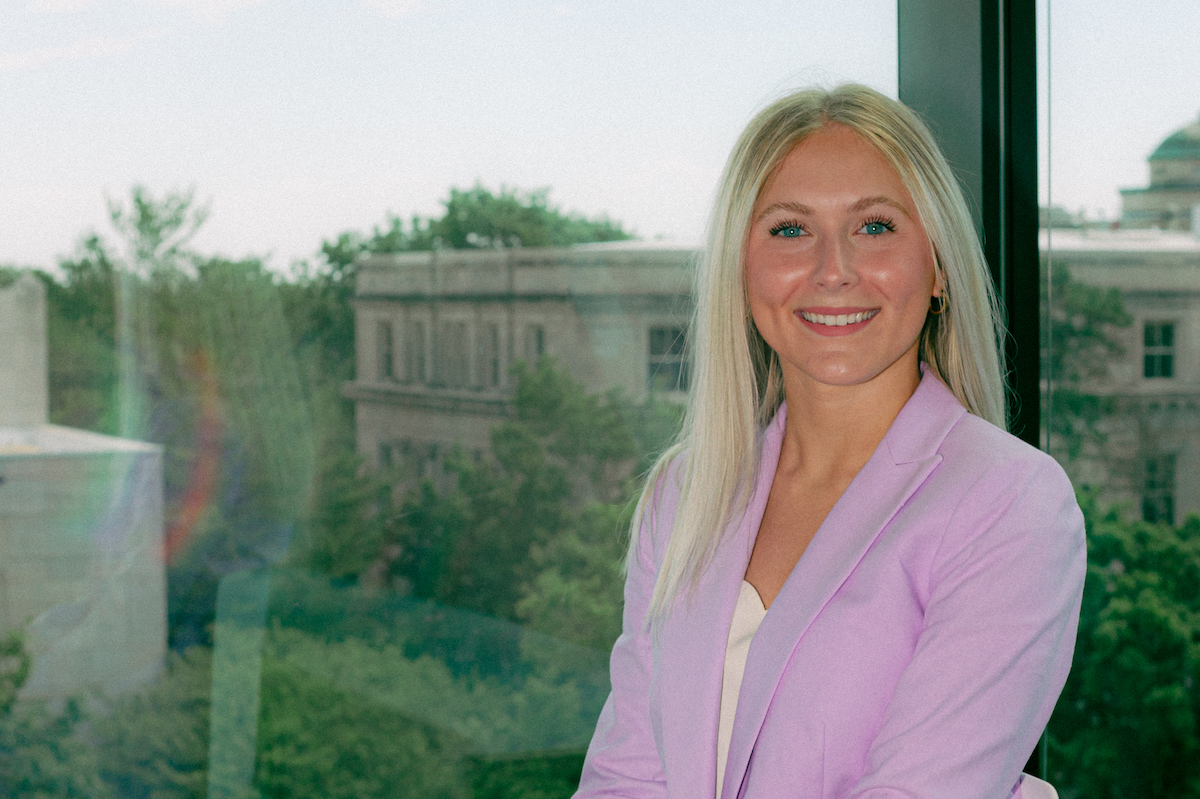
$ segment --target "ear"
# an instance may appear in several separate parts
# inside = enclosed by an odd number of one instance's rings
[[[934,279],[931,293],[931,297],[943,297],[946,292],[946,284],[940,263],[935,260]]]

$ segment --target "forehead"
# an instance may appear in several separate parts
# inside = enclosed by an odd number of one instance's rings
[[[912,207],[911,198],[899,174],[878,149],[857,132],[843,125],[830,123],[811,134],[790,150],[764,185],[759,197],[759,205],[781,193],[812,192],[841,195],[883,194]]]

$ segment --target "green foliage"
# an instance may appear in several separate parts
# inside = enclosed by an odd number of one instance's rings
[[[545,543],[531,547],[529,559],[536,572],[515,607],[516,615],[534,629],[554,634],[566,640],[601,651],[607,651],[620,633],[622,600],[621,591],[624,581],[623,565],[632,505],[592,503],[585,506],[572,525]]]
[[[428,225],[432,240],[452,249],[563,246],[582,243],[622,240],[632,238],[621,226],[605,217],[593,220],[576,215],[564,214],[549,205],[547,189],[521,193],[503,186],[497,195],[478,184],[470,190],[451,189],[450,197],[444,202],[445,214]]]
[[[95,750],[87,743],[81,707],[73,700],[58,712],[52,712],[39,702],[21,703],[0,719],[0,796],[16,799],[105,799],[116,796],[101,778]]]
[[[25,636],[21,629],[7,631],[0,640],[0,716],[9,713],[17,699],[18,693],[28,677],[31,665],[31,658],[25,646]]]
[[[1068,459],[1076,459],[1088,443],[1102,444],[1105,438],[1099,429],[1100,420],[1113,412],[1112,399],[1089,392],[1088,382],[1105,378],[1110,361],[1124,352],[1113,334],[1116,330],[1129,327],[1133,321],[1124,308],[1119,289],[1099,288],[1074,281],[1065,265],[1053,264],[1048,310],[1049,326],[1049,347],[1044,367],[1051,386],[1051,406],[1047,421],[1050,434],[1065,446]]]
[[[474,766],[473,795],[476,799],[555,799],[572,796],[578,786],[584,758],[582,754],[572,753],[478,761]]]
[[[300,560],[310,569],[342,579],[357,579],[368,574],[385,554],[391,526],[391,488],[379,475],[363,473],[362,460],[354,451],[352,442],[329,442],[319,458],[319,466],[315,489],[314,509],[309,521],[307,546]]]
[[[136,186],[124,203],[109,202],[115,239],[90,234],[47,282],[50,310],[51,415],[55,422],[154,441],[164,446],[170,636],[182,654],[172,655],[159,679],[143,690],[53,715],[20,705],[0,722],[0,795],[190,797],[206,793],[211,650],[183,645],[207,642],[217,580],[229,570],[286,557],[366,589],[404,577],[423,595],[507,619],[601,650],[612,642],[620,612],[620,566],[635,479],[678,422],[672,406],[634,406],[618,394],[594,398],[547,363],[522,371],[514,420],[496,430],[494,456],[478,462],[459,454],[451,460],[453,487],[421,486],[398,515],[384,475],[365,475],[354,449],[352,410],[339,393],[353,362],[354,259],[360,254],[461,246],[558,245],[629,237],[615,223],[562,214],[548,205],[546,193],[451,191],[443,219],[391,220],[369,237],[346,233],[325,244],[321,268],[300,266],[284,281],[254,260],[204,258],[189,244],[207,215],[186,191],[156,197]],[[505,773],[528,795],[569,795],[578,761],[528,752],[581,744],[605,690],[591,677],[596,653],[577,647],[565,655],[550,638],[504,633],[479,624],[434,638],[340,640],[274,636],[264,663],[256,789],[269,796],[348,795],[465,795],[475,783],[497,791]],[[464,649],[463,635],[495,636],[502,675],[473,668],[486,657],[455,661]]]
[[[74,256],[59,264],[63,277],[58,280],[44,276],[47,286],[50,420],[55,423],[112,434],[118,432],[116,337],[116,303],[117,267],[98,236],[93,234],[81,241]]]
[[[16,281],[24,271],[20,268],[4,265],[0,265],[0,289],[6,288]]]
[[[470,795],[461,768],[462,740],[399,713],[369,694],[341,690],[309,669],[270,658],[264,663],[255,786],[264,798],[276,799],[365,799],[404,796],[466,797]],[[322,644],[318,653],[327,655],[331,647]]]
[[[191,260],[192,252],[186,247],[208,217],[207,207],[197,207],[194,202],[194,191],[172,191],[160,198],[154,198],[144,186],[136,185],[132,188],[129,205],[109,199],[108,204],[109,216],[114,227],[128,247],[126,259],[136,272],[143,274],[177,271]]]
[[[1052,779],[1064,797],[1200,797],[1200,696],[1195,688],[1200,680],[1200,518],[1192,517],[1181,527],[1122,521],[1115,509],[1102,515],[1088,497],[1083,498],[1089,533],[1088,572],[1073,670],[1050,726]]]
[[[247,797],[357,797],[494,795],[508,781],[508,790],[565,798],[573,791],[579,760],[607,689],[604,653],[589,652],[502,621],[332,581],[296,571],[274,570],[270,622],[263,639],[254,778]],[[50,728],[56,767],[77,783],[90,785],[89,794],[50,792],[45,796],[198,797],[206,796],[213,650],[196,646],[171,658],[160,678],[136,693],[91,701],[85,714],[74,704]],[[13,743],[0,757],[0,780],[29,761],[45,772],[46,732],[33,734],[27,722],[16,741],[4,738],[6,728],[0,719],[0,743]],[[431,632],[440,628],[459,656],[475,661],[499,655],[514,660],[483,673],[459,669],[428,652]],[[495,646],[506,637],[515,645]]]
[[[92,713],[92,739],[100,764],[100,773],[116,795],[128,799],[189,799],[206,795],[209,730],[209,704],[212,663],[211,649],[193,646],[180,654],[170,654],[164,673],[152,684],[135,693],[116,697],[100,703]]]
[[[416,487],[403,508],[399,545],[403,554],[394,567],[411,582],[417,595],[502,618],[524,621],[540,631],[606,650],[619,631],[623,551],[640,473],[673,433],[679,417],[674,407],[651,403],[637,408],[616,391],[603,397],[591,395],[545,357],[532,369],[520,363],[516,368],[515,420],[494,427],[490,457],[475,461],[457,453],[446,461],[455,486],[439,491],[428,481]]]
[[[0,796],[24,799],[73,799],[77,797],[94,797],[102,799],[111,795],[101,779],[97,759],[81,733],[83,713],[78,701],[70,700],[56,712],[52,712],[44,702],[33,700],[18,701],[18,693],[30,674],[31,658],[25,646],[25,636],[21,630],[12,630],[0,638]]]

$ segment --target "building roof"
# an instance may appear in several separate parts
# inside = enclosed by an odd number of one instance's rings
[[[455,250],[365,255],[357,261],[356,299],[452,297],[478,297],[556,296],[683,295],[690,292],[692,266],[698,251],[692,245],[670,242],[620,242],[562,248],[521,248],[486,250]]]
[[[17,456],[44,456],[119,453],[148,453],[159,452],[160,446],[56,425],[41,424],[28,426],[10,427],[0,427],[0,459]]]
[[[1169,231],[1154,229],[1123,229],[1114,230],[1102,229],[1042,229],[1039,236],[1039,249],[1044,252],[1048,250],[1078,252],[1179,253],[1200,255],[1200,237],[1191,232]]]
[[[1200,160],[1200,119],[1174,132],[1161,143],[1149,157],[1149,161],[1166,160]]]

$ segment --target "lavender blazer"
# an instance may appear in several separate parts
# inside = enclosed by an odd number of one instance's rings
[[[1083,518],[1064,472],[1051,458],[966,411],[941,382],[927,372],[876,450],[827,517],[764,618],[750,649],[732,733],[722,798],[997,799],[1019,795],[1019,776],[1053,709],[1070,668],[1085,571]],[[715,750],[725,645],[732,614],[773,479],[785,427],[786,406],[762,434],[760,473],[745,514],[732,523],[690,602],[681,599],[654,639],[643,624],[678,498],[677,476],[668,471],[646,511],[625,589],[624,629],[611,656],[612,688],[589,748],[577,797],[708,799],[715,796]]]

